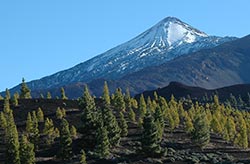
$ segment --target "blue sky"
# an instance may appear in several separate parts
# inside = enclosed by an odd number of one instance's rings
[[[28,81],[40,78],[71,67],[101,53],[134,37],[152,26],[167,16],[174,16],[191,25],[211,35],[228,36],[226,35],[241,37],[250,34],[249,8],[250,4],[250,0],[188,0],[128,0],[76,0],[72,1],[66,0],[2,0],[0,3],[0,50],[1,72],[0,89],[10,88],[21,82],[22,76]]]

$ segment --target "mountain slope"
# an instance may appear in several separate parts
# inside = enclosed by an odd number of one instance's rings
[[[203,49],[214,47],[228,41],[237,39],[233,37],[224,37],[209,36],[203,32],[200,31],[183,22],[176,18],[171,17],[167,17],[151,28],[133,39],[110,50],[87,61],[77,65],[74,67],[64,71],[59,72],[53,75],[45,77],[39,80],[32,81],[27,85],[33,90],[46,89],[58,87],[78,82],[83,82],[87,83],[97,79],[104,78],[108,80],[113,80],[118,79],[126,75],[143,69],[150,66],[156,66],[168,61],[175,59],[176,57]]]
[[[133,95],[148,90],[152,90],[164,87],[172,81],[177,81],[187,85],[200,87],[210,89],[219,88],[232,85],[250,83],[250,72],[249,74],[250,66],[250,35],[231,42],[228,42],[214,48],[203,50],[180,57],[157,66],[148,67],[137,72],[125,76],[117,80],[99,79],[92,80],[91,82],[87,83],[92,93],[99,97],[102,93],[103,82],[106,80],[109,85],[109,89],[113,92],[115,88],[120,87],[124,90],[128,87]],[[81,95],[84,83],[72,83],[72,84],[64,86],[66,91],[70,96],[75,98]],[[54,87],[51,91],[58,95],[61,91]]]
[[[220,100],[224,101],[230,97],[230,93],[237,97],[241,94],[241,98],[247,102],[248,102],[248,93],[250,93],[250,84],[244,84],[234,85],[226,87],[214,89],[209,90],[204,88],[189,86],[176,82],[169,82],[171,83],[167,86],[162,88],[155,89],[157,90],[147,91],[143,92],[144,97],[148,97],[149,95],[152,99],[154,96],[154,92],[155,92],[160,96],[170,99],[171,95],[175,95],[175,98],[180,99],[181,97],[185,97],[189,96],[192,98],[196,98],[200,100],[205,96],[209,98],[215,94],[219,95]],[[134,97],[138,98],[140,97],[140,93]]]

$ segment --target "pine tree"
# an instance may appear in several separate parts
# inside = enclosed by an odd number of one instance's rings
[[[119,126],[115,116],[112,112],[110,108],[106,105],[104,105],[104,107],[102,111],[102,116],[103,122],[105,127],[107,128],[109,141],[111,146],[114,146],[119,144],[121,138],[120,133],[121,135],[121,130]]]
[[[154,91],[154,99],[157,103],[159,100],[159,99],[158,95],[156,91]]]
[[[26,83],[25,82],[24,78],[23,77],[20,91],[20,99],[30,99],[31,97],[31,92]]]
[[[51,99],[52,97],[50,92],[47,92],[47,97],[46,95],[47,99]]]
[[[245,149],[248,147],[248,139],[247,132],[246,123],[241,113],[240,116],[239,116],[237,124],[238,128],[238,132],[235,140],[235,144],[236,144],[241,147]]]
[[[154,113],[154,109],[155,110],[153,106],[153,104],[151,100],[150,96],[148,96],[147,101],[147,109],[148,109],[153,113]]]
[[[120,117],[119,126],[121,130],[121,136],[123,137],[127,136],[128,132],[128,127],[127,122],[124,117],[124,114],[121,112],[119,113]]]
[[[33,124],[30,112],[29,112],[27,116],[26,123],[26,134],[27,132],[29,136],[32,132],[33,128]]]
[[[169,108],[168,104],[165,98],[161,97],[159,97],[159,105],[162,110],[162,112],[164,116],[165,117]]]
[[[129,88],[126,89],[126,95],[125,93],[124,99],[126,106],[126,107],[130,112],[131,107],[132,109],[132,105],[131,98]]]
[[[65,108],[62,108],[61,111],[64,118],[66,117],[66,112]]]
[[[62,119],[63,118],[63,114],[61,109],[58,107],[56,111],[56,118],[58,119]]]
[[[131,102],[132,108],[137,109],[138,109],[138,103],[136,99],[132,98],[131,97]]]
[[[150,155],[154,156],[160,153],[161,152],[160,141],[158,137],[158,132],[157,127],[154,121],[154,118],[149,114],[151,113],[147,112],[145,118],[144,116],[143,125],[143,129],[141,141],[142,150],[146,155]]]
[[[103,98],[104,102],[108,105],[110,105],[110,97],[108,85],[106,81],[104,83],[103,94]]]
[[[44,115],[42,110],[39,106],[37,113],[37,118],[38,122],[44,122]]]
[[[134,110],[131,108],[129,110],[128,116],[130,121],[135,122],[136,121],[135,114]]]
[[[96,107],[94,99],[90,94],[88,89],[87,85],[85,85],[83,95],[79,100],[79,105],[81,110],[84,112],[84,110],[86,110],[95,111],[96,109]]]
[[[183,107],[183,102],[181,101],[179,101],[177,107],[178,105],[177,109],[178,107],[177,111],[178,110],[179,119],[181,123],[183,123],[185,118],[185,111]]]
[[[49,145],[53,144],[56,137],[58,137],[58,134],[56,134],[56,129],[55,131],[53,120],[48,118],[46,118],[44,125],[43,133],[46,137],[45,141],[47,145]]]
[[[80,164],[87,164],[86,159],[86,154],[84,150],[82,149],[80,153]]]
[[[117,109],[118,111],[122,111],[124,112],[126,108],[124,98],[122,94],[122,90],[119,88],[117,89],[116,90],[114,97],[113,104],[116,110]]]
[[[147,106],[143,95],[142,93],[140,97],[139,108],[139,113],[141,118],[143,118],[147,111]]]
[[[29,139],[34,145],[36,149],[38,148],[38,144],[40,135],[38,126],[38,122],[36,114],[36,111],[32,111],[32,118],[31,116],[32,120],[32,125],[33,125],[31,133],[29,137]]]
[[[61,89],[61,99],[66,100],[68,99],[65,93],[65,91],[63,87]]]
[[[13,115],[12,110],[5,110],[5,116],[8,121],[7,123],[7,127],[5,133],[6,152],[5,157],[5,163],[8,164],[20,164],[20,159],[19,146],[18,134],[17,127],[16,127]],[[7,108],[9,107],[4,107]]]
[[[5,116],[3,112],[0,112],[0,125],[1,129],[6,129],[7,125],[7,121]]]
[[[93,144],[95,140],[95,133],[97,125],[96,124],[96,115],[97,115],[95,102],[93,97],[90,94],[87,85],[85,85],[84,90],[83,96],[79,99],[79,108],[81,109],[82,113],[81,117],[82,125],[80,131],[83,135],[82,139],[83,137],[84,142],[86,142],[90,144],[92,143]]]
[[[228,117],[225,127],[227,130],[229,137],[230,141],[233,141],[235,137],[236,133],[236,126],[234,120],[234,118],[230,116],[231,117]]]
[[[220,123],[216,116],[217,115],[213,115],[210,125],[211,130],[216,133],[221,134],[223,129],[222,128]]]
[[[72,155],[72,141],[69,128],[69,125],[66,119],[62,119],[60,125],[60,149],[59,154],[60,152],[59,156],[63,161],[71,159]]]
[[[75,126],[71,125],[73,126],[70,126],[70,132],[72,139],[75,139],[77,136],[77,128],[76,130]]]
[[[164,128],[165,126],[164,117],[161,109],[158,105],[155,110],[154,116],[156,127],[157,125],[158,137],[159,141],[163,140],[162,139],[163,134],[164,132]]]
[[[171,133],[175,128],[175,122],[170,112],[167,112],[166,115],[166,119],[168,123],[168,125],[170,129]],[[171,110],[166,110],[169,111]]]
[[[6,88],[5,95],[5,99],[8,99],[8,101],[11,97],[10,90],[9,92],[8,88]]]
[[[18,100],[19,96],[18,93],[15,93],[13,96],[12,103],[14,106],[18,106]]]
[[[106,127],[102,126],[100,126],[97,131],[97,140],[96,138],[97,143],[95,149],[95,153],[97,157],[103,159],[103,158],[107,158],[110,154],[110,145],[108,137],[108,133]]]
[[[186,132],[187,133],[191,133],[193,130],[194,129],[192,121],[187,112],[185,112],[184,123],[184,128]]]
[[[192,142],[201,148],[202,148],[208,144],[210,140],[210,138],[209,125],[207,121],[204,113],[202,113],[197,115],[196,116],[193,125],[194,125],[194,129],[191,134],[192,136],[191,138]]]
[[[22,135],[20,143],[20,158],[21,164],[35,164],[35,158],[34,145],[28,141],[27,137],[24,135]]]

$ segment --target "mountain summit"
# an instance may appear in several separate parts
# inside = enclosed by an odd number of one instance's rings
[[[85,62],[79,64],[67,70],[62,71],[38,80],[27,83],[32,90],[41,90],[59,87],[73,83],[78,82],[88,83],[94,80],[99,79],[116,80],[128,74],[136,72],[150,66],[157,66],[167,61],[175,59],[176,57],[207,48],[211,48],[228,41],[237,39],[233,37],[225,37],[209,36],[205,33],[198,30],[176,18],[172,17],[168,17],[157,23],[157,24],[131,40],[107,51]]]
[[[154,47],[162,48],[166,48],[171,49],[175,47],[173,46],[180,46],[181,44],[188,43],[192,43],[203,37],[208,37],[208,35],[196,29],[189,25],[174,17],[167,17],[151,28],[142,34],[135,38],[136,42],[138,40],[146,41],[142,44],[145,45],[151,43],[150,45]]]

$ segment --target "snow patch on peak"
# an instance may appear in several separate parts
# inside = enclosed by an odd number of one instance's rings
[[[209,36],[204,33],[190,29],[191,28],[187,25],[183,23],[177,22],[179,23],[173,22],[168,22],[163,25],[168,28],[166,30],[168,34],[167,37],[167,41],[169,45],[170,46],[177,42],[181,40],[185,41],[187,43],[192,43],[196,41],[197,37],[207,37]]]

